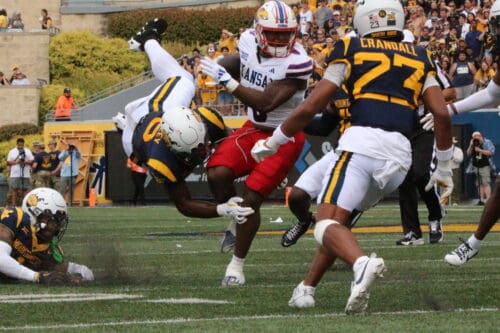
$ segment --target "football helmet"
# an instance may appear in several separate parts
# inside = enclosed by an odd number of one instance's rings
[[[385,38],[397,38],[402,39],[405,19],[403,8],[399,0],[358,0],[356,3],[356,11],[353,20],[354,27],[360,37]]]
[[[22,209],[30,218],[30,223],[36,227],[37,232],[38,232],[46,228],[47,224],[47,218],[56,222],[58,226],[58,230],[55,234],[60,241],[66,229],[68,221],[67,212],[67,206],[65,200],[61,194],[54,189],[41,187],[33,190],[26,194],[22,203]]]
[[[270,1],[263,4],[257,11],[254,21],[254,25],[256,33],[256,41],[262,53],[271,57],[285,57],[289,55],[293,48],[295,43],[298,30],[298,26],[295,15],[290,7],[282,1]]]
[[[162,116],[161,121],[161,129],[162,137],[172,151],[187,162],[191,164],[199,164],[205,158],[198,155],[205,149],[206,139],[206,129],[199,115],[195,113],[189,108],[183,106],[179,106],[174,108],[166,110]]]

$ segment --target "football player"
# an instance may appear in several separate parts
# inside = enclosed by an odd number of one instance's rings
[[[66,202],[59,192],[49,188],[42,187],[33,190],[24,197],[21,207],[6,207],[2,209],[0,219],[0,278],[30,281],[43,284],[60,283],[78,284],[95,280],[93,273],[88,267],[64,260],[64,256],[59,244],[65,232],[68,221]]]
[[[485,206],[475,233],[469,237],[467,241],[463,241],[456,249],[446,255],[444,259],[449,265],[460,266],[478,254],[482,241],[500,217],[500,172],[496,179],[496,183],[493,192]],[[486,88],[456,103],[448,104],[448,111],[450,115],[463,113],[472,111],[487,107],[497,108],[500,103],[500,71],[497,71],[495,75]],[[498,64],[500,65],[500,1],[496,1],[491,8],[489,19],[489,29],[495,39],[494,55]],[[425,128],[432,129],[434,126],[434,117],[431,115],[422,120]]]
[[[148,96],[131,102],[125,108],[125,115],[119,114],[113,120],[122,127],[122,142],[126,155],[137,165],[146,167],[149,173],[158,183],[162,183],[179,212],[186,216],[208,218],[222,216],[230,217],[239,223],[244,223],[247,216],[253,213],[253,209],[249,207],[241,207],[237,204],[243,200],[238,197],[227,198],[227,202],[219,204],[192,199],[185,180],[195,167],[203,162],[211,145],[225,138],[227,129],[220,114],[215,110],[201,107],[195,110],[188,109],[196,92],[192,75],[183,68],[179,64],[159,43],[161,36],[168,26],[165,20],[157,18],[148,22],[129,42],[130,49],[134,51],[145,51],[151,63],[153,73],[162,83]]]
[[[317,221],[314,232],[315,238],[320,245],[314,257],[307,277],[295,289],[288,305],[296,307],[314,307],[314,293],[316,285],[326,269],[338,258],[353,267],[354,277],[345,310],[347,314],[363,313],[368,305],[369,291],[376,278],[381,277],[386,269],[384,260],[373,255],[368,257],[358,244],[354,235],[346,225],[353,210],[359,206],[362,211],[371,207],[385,195],[395,190],[402,182],[411,165],[411,147],[408,139],[418,119],[416,111],[420,96],[436,119],[437,170],[431,175],[428,190],[439,181],[445,189],[443,196],[449,195],[453,187],[451,165],[453,151],[450,120],[440,88],[435,78],[435,68],[430,55],[424,48],[401,42],[403,36],[404,12],[399,0],[381,0],[377,1],[357,1],[353,25],[361,38],[344,38],[337,42],[327,61],[328,65],[323,78],[311,93],[267,139],[257,142],[251,153],[257,161],[265,160],[266,156],[275,152],[283,144],[289,143],[295,133],[299,132],[327,103],[344,81],[351,95],[351,126],[342,135],[336,152],[339,156],[338,160],[330,165],[324,177],[323,188],[318,198]]]
[[[240,177],[247,176],[244,182],[243,205],[252,207],[256,213],[248,217],[247,223],[236,225],[236,241],[233,255],[222,281],[222,286],[239,286],[245,283],[243,264],[260,224],[261,219],[259,209],[262,203],[269,195],[285,178],[301,152],[305,138],[302,132],[296,133],[291,142],[280,147],[278,153],[262,163],[257,163],[252,159],[250,151],[254,143],[271,135],[273,130],[282,122],[292,109],[302,101],[308,80],[313,70],[313,63],[301,45],[296,42],[298,26],[293,12],[289,6],[280,1],[270,1],[263,4],[256,12],[254,28],[246,30],[240,37],[238,46],[240,54],[225,57],[220,60],[221,64],[206,58],[202,60],[201,67],[206,74],[222,85],[247,106],[249,120],[218,146],[207,165],[209,182],[217,201],[222,202],[235,195],[234,180]]]

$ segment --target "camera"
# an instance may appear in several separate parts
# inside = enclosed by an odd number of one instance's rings
[[[481,142],[477,139],[473,139],[473,146],[477,147],[481,146]]]
[[[23,162],[24,161],[26,157],[26,153],[25,153],[24,149],[18,149],[19,155],[18,153],[18,157],[17,159]]]
[[[68,151],[70,151],[70,152],[75,150],[76,147],[74,146],[76,145],[70,144],[68,146]]]

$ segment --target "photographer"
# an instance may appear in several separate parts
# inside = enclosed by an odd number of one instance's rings
[[[81,155],[78,149],[72,141],[67,143],[68,148],[60,153],[58,157],[62,164],[61,171],[60,183],[60,187],[59,191],[64,198],[67,191],[68,195],[66,198],[70,206],[71,206],[73,199],[74,188],[76,183]]]
[[[29,191],[31,187],[31,165],[34,159],[32,152],[27,148],[24,147],[25,142],[23,138],[18,138],[16,142],[16,147],[10,150],[7,157],[7,163],[10,168],[9,192],[11,199],[9,204],[20,206],[25,193]]]
[[[495,151],[495,147],[491,141],[483,137],[480,132],[477,131],[472,134],[472,138],[469,146],[467,150],[467,155],[471,157],[471,163],[466,171],[469,173],[475,173],[477,178],[476,183],[479,189],[479,200],[478,205],[485,205],[491,194],[491,175],[492,171],[495,172],[495,165],[492,158]]]

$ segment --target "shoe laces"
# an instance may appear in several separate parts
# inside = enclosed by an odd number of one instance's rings
[[[458,239],[463,243],[453,251],[461,260],[466,259],[468,259],[468,253],[473,251],[472,247],[468,244],[468,242],[461,238]]]
[[[309,224],[311,223],[301,223],[299,222],[290,229],[287,234],[287,238],[290,239],[294,239],[298,236],[305,232],[309,228]]]

